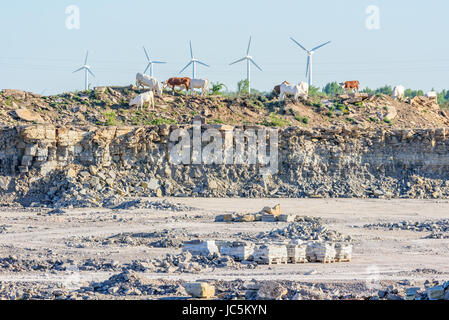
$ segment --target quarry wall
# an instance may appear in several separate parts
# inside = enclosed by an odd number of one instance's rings
[[[170,141],[170,134],[180,128],[193,132],[192,126],[165,125],[144,127],[55,127],[51,125],[4,126],[0,131],[0,200],[5,203],[17,202],[23,205],[72,206],[113,206],[126,197],[154,196],[233,197],[316,197],[401,198],[449,198],[449,128],[432,129],[370,130],[340,128],[315,128],[291,127],[278,130],[278,173],[266,176],[260,174],[261,164],[174,164],[170,161],[169,152],[177,142]],[[257,130],[263,128],[255,126],[202,125],[202,133],[211,128],[219,131],[225,138],[225,133],[237,130]]]

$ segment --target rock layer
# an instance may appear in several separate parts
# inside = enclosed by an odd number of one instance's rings
[[[146,196],[254,197],[360,197],[449,198],[449,129],[362,130],[357,128],[320,128],[310,129],[291,127],[279,130],[279,173],[265,179],[259,174],[258,165],[173,165],[168,160],[168,151],[173,144],[169,139],[170,132],[179,126],[167,125],[143,127],[55,127],[51,125],[31,125],[0,128],[0,197],[3,202],[17,201],[24,205],[40,204],[51,206],[102,206],[117,205],[123,197]],[[229,127],[216,126],[223,134]]]

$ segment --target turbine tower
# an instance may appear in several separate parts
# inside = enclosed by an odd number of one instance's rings
[[[251,93],[251,87],[250,83],[251,79],[251,62],[255,66],[261,71],[263,70],[257,65],[253,59],[253,57],[249,55],[252,38],[253,37],[250,37],[246,54],[246,56],[230,64],[231,65],[235,64],[239,62],[244,61],[246,60],[247,68],[247,73],[248,89],[248,93]]]
[[[190,52],[191,58],[190,62],[179,72],[181,73],[185,70],[191,65],[192,65],[192,79],[196,79],[196,63],[200,64],[207,67],[211,67],[210,66],[206,64],[195,58],[194,59],[191,40],[190,42]]]
[[[85,90],[87,91],[89,88],[88,78],[89,72],[94,78],[95,76],[91,70],[91,67],[87,65],[88,57],[89,52],[87,51],[84,64],[81,68],[78,69],[73,72],[74,73],[84,70],[85,74]]]
[[[150,70],[150,76],[153,77],[153,65],[156,64],[164,64],[167,62],[157,61],[153,61],[151,60],[149,55],[145,47],[143,47],[143,49],[145,53],[148,63],[148,64],[144,72],[144,74],[146,73],[149,68]]]
[[[298,42],[294,39],[291,36],[290,38],[291,40],[306,52],[308,56],[307,59],[306,74],[306,78],[308,78],[308,82],[309,88],[312,84],[312,79],[313,81],[312,74],[312,57],[316,50],[332,42],[330,41],[329,41],[318,46],[310,50],[308,50]]]

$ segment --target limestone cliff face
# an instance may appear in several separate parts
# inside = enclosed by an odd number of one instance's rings
[[[113,205],[126,196],[201,196],[246,197],[377,197],[442,198],[449,198],[449,128],[438,129],[361,131],[357,129],[334,128],[310,129],[291,127],[279,131],[279,173],[265,179],[259,174],[258,165],[173,165],[168,162],[168,151],[174,143],[169,141],[170,132],[178,127],[166,125],[146,127],[67,127],[57,128],[46,125],[32,125],[21,127],[3,127],[0,132],[0,196],[3,202],[17,201],[27,205],[34,203],[56,206],[92,206]],[[229,126],[213,126],[223,133],[234,129]]]

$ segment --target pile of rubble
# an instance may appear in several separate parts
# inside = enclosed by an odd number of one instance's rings
[[[416,287],[402,288],[398,288],[393,285],[390,286],[384,290],[379,290],[378,295],[369,298],[372,300],[438,300],[449,300],[449,281],[445,282],[433,281],[432,283],[427,280],[424,288]]]
[[[177,212],[190,211],[195,210],[195,208],[178,203],[174,203],[168,200],[155,201],[151,201],[146,199],[134,199],[132,200],[123,202],[118,205],[113,207],[112,209],[117,210],[121,210],[144,209],[151,209],[165,211],[173,211]]]
[[[296,215],[292,214],[282,214],[280,205],[278,204],[272,208],[270,207],[264,207],[260,212],[252,214],[241,214],[233,213],[221,215],[218,215],[215,220],[217,222],[291,222],[296,221],[302,219]]]
[[[149,280],[144,276],[136,272],[128,270],[126,270],[118,274],[112,276],[105,281],[97,283],[93,283],[88,287],[82,288],[81,292],[90,292],[88,291],[97,292],[103,294],[118,296],[147,295],[174,295],[185,294],[185,291],[183,291],[182,286],[170,283],[163,283],[163,280]]]
[[[185,251],[180,254],[168,254],[162,259],[157,259],[151,262],[156,268],[155,272],[168,273],[194,273],[207,272],[217,268],[241,269],[245,267],[244,265],[237,263],[230,256],[221,256],[218,252],[206,254],[195,254],[188,251]],[[253,268],[256,266],[248,266]]]
[[[416,97],[409,99],[406,100],[406,102],[411,104],[414,107],[422,107],[435,110],[435,111],[439,111],[440,107],[436,98],[427,97],[423,96],[416,96]]]
[[[65,246],[81,248],[89,247],[100,244],[105,245],[134,246],[146,246],[156,248],[178,248],[182,246],[184,242],[192,236],[186,230],[172,229],[162,229],[164,230],[145,233],[146,232],[136,233],[122,233],[107,237],[85,236],[72,236],[64,240]]]
[[[430,232],[432,233],[425,238],[436,239],[445,239],[449,238],[449,219],[442,219],[438,220],[428,220],[420,222],[418,221],[404,221],[393,223],[385,223],[367,224],[362,227],[370,229],[376,229],[399,230],[405,230],[419,232]]]
[[[206,241],[197,240],[186,242],[183,248],[184,252],[190,252],[192,255],[209,257],[218,256],[230,257],[234,260],[249,265],[252,263],[259,264],[280,264],[295,263],[318,262],[324,263],[343,262],[347,262],[351,261],[352,255],[352,244],[341,242],[337,243],[318,241],[311,241],[305,242],[299,240],[293,240],[288,243],[273,243],[231,242],[210,240]]]

